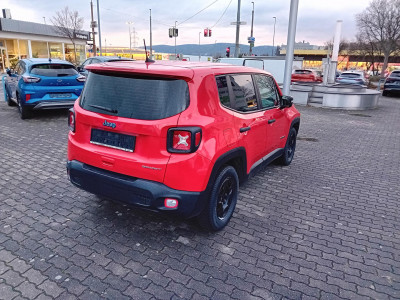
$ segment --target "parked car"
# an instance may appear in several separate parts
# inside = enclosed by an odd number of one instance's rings
[[[394,70],[396,71],[392,71],[388,77],[386,79],[384,83],[384,86],[382,94],[384,96],[391,94],[399,93],[400,91],[400,70]]]
[[[74,65],[66,61],[57,59],[46,59],[32,58],[30,59],[23,59],[18,62],[14,70],[7,70],[7,75],[5,83],[6,93],[5,97],[9,106],[17,105],[22,120],[31,117],[33,111],[47,109],[70,108],[74,105],[75,100],[80,96],[85,81],[85,77],[79,74]]]
[[[366,85],[367,81],[367,79],[363,71],[345,71],[340,74],[340,75],[336,80],[337,83],[348,84],[355,84]]]
[[[134,59],[127,58],[123,58],[118,56],[98,56],[94,57],[91,57],[85,60],[78,68],[78,70],[82,75],[87,76],[88,72],[86,69],[87,66],[91,64],[106,62],[121,61],[134,61]]]
[[[300,69],[298,70],[294,70],[291,77],[291,82],[316,82],[320,83],[323,81],[322,77],[322,73],[319,71],[307,69]]]
[[[281,95],[281,90],[271,75],[263,70],[224,64],[157,61],[153,63],[137,62],[116,62],[87,66],[89,72],[83,93],[70,111],[69,118],[68,156],[67,169],[70,181],[78,187],[95,194],[160,212],[174,213],[186,218],[197,217],[201,225],[210,230],[220,230],[229,222],[237,202],[239,184],[262,165],[277,159],[284,165],[289,165],[293,159],[300,122],[300,114],[292,104],[292,97]]]

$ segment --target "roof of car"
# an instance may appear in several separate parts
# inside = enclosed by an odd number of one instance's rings
[[[97,57],[93,57],[91,58],[95,58],[105,62],[107,61],[114,60],[119,60],[123,61],[125,60],[130,61],[134,61],[133,59],[129,58],[122,57],[116,56],[95,56]]]
[[[24,61],[30,64],[42,64],[49,63],[66,64],[71,65],[73,64],[69,62],[64,60],[58,59],[39,58],[30,58],[28,59],[21,59]]]
[[[158,61],[150,63],[147,63],[143,61],[115,61],[111,63],[104,63],[92,64],[86,67],[90,71],[119,72],[137,74],[150,74],[155,75],[188,78],[193,78],[195,73],[212,73],[216,74],[233,73],[243,73],[247,72],[252,73],[256,72],[261,73],[268,73],[262,70],[253,68],[221,63],[198,62],[176,61]]]

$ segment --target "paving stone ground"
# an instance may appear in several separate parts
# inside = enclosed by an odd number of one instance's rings
[[[263,299],[400,299],[400,99],[381,97],[379,109],[369,111],[353,112],[299,106],[302,118],[295,159],[289,168],[271,164],[241,187],[237,209],[228,227],[219,233],[204,233],[194,221],[186,221],[142,211],[101,199],[78,189],[68,182],[65,168],[68,130],[65,111],[44,112],[27,121],[20,120],[16,108],[7,106],[0,97],[0,299]]]

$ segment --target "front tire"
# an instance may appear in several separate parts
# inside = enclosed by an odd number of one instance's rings
[[[211,190],[210,198],[206,206],[202,212],[198,217],[198,220],[201,226],[207,230],[214,231],[218,231],[224,228],[228,223],[233,214],[237,202],[239,187],[239,179],[236,170],[231,166],[225,166],[219,173]]]
[[[16,105],[14,101],[12,100],[9,92],[7,88],[7,87],[6,85],[5,94],[6,92],[5,98],[6,96],[6,101],[8,106],[14,106]]]
[[[289,166],[293,159],[296,146],[296,141],[297,133],[296,129],[292,127],[289,132],[289,133],[284,150],[284,152],[282,155],[280,159],[280,163],[285,166]]]

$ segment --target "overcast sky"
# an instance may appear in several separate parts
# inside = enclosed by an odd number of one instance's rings
[[[201,35],[201,44],[209,44],[222,42],[235,43],[235,26],[229,23],[236,21],[238,0],[193,0],[189,1],[177,0],[141,0],[99,0],[100,4],[101,29],[103,48],[106,39],[107,46],[129,46],[129,28],[126,22],[134,22],[137,40],[135,45],[142,46],[144,37],[149,45],[149,9],[152,9],[153,31],[153,45],[165,44],[174,45],[174,39],[168,37],[168,29],[177,21],[179,33],[176,44],[199,44],[199,34],[206,26],[213,29],[212,37],[205,38]],[[343,20],[343,26],[342,37],[349,40],[354,39],[356,32],[355,15],[365,9],[369,5],[370,0],[299,0],[299,5],[296,41],[304,41],[323,46],[326,41],[333,39],[336,20]],[[1,0],[1,8],[9,8],[13,19],[44,23],[44,16],[47,24],[51,24],[50,18],[59,10],[68,5],[70,9],[77,10],[85,20],[83,30],[89,30],[90,18],[90,0],[69,0],[59,1],[37,0]],[[286,44],[290,0],[254,0],[255,9],[254,28],[255,45],[272,45],[274,21],[273,17],[277,18],[276,25],[275,45]],[[241,0],[241,21],[248,23],[240,27],[240,42],[245,44],[250,33],[252,1],[248,0]],[[190,17],[211,4],[211,6],[192,18]],[[97,21],[97,7],[94,5],[95,18]],[[95,5],[98,0],[93,0]]]

